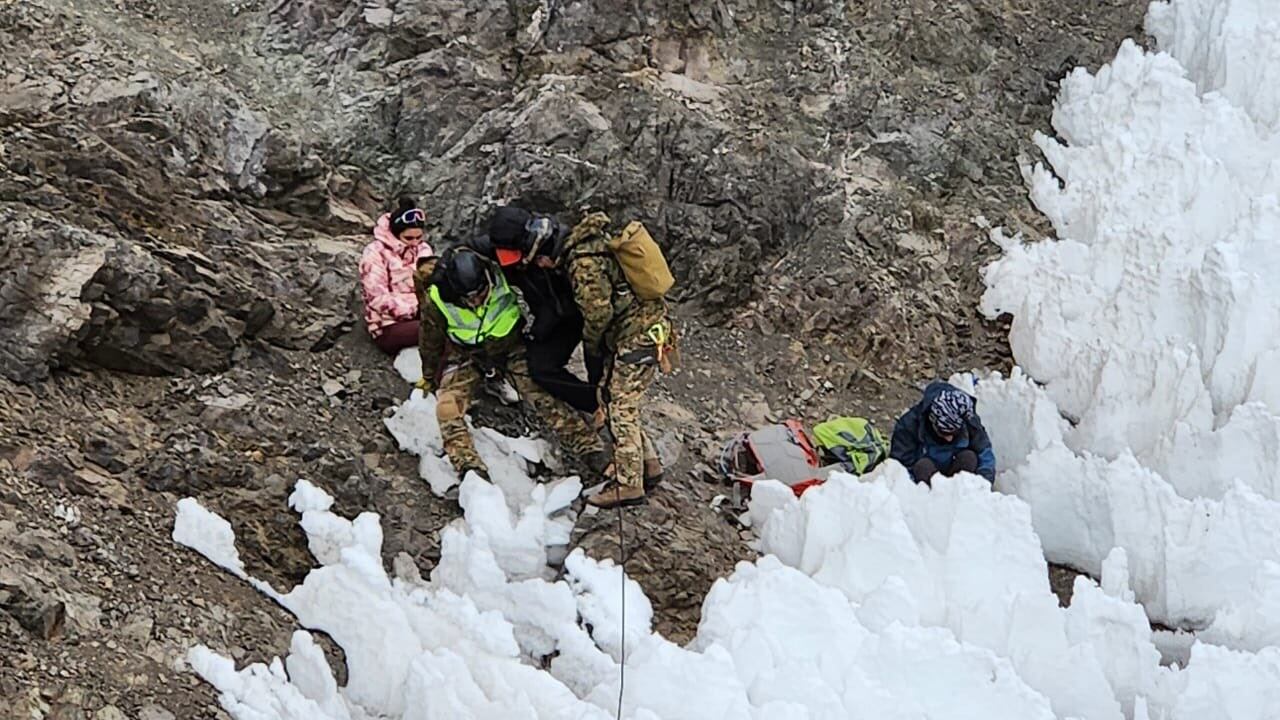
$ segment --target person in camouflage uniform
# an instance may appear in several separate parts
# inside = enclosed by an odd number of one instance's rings
[[[509,285],[488,261],[467,248],[454,248],[437,260],[428,259],[419,264],[414,280],[421,310],[419,348],[424,376],[417,385],[428,393],[437,393],[437,417],[446,454],[461,477],[471,470],[488,480],[488,469],[476,451],[465,417],[472,395],[490,370],[507,376],[520,394],[557,434],[563,447],[597,472],[609,462],[601,440],[579,413],[531,381],[520,335],[524,321]]]
[[[574,226],[565,242],[559,261],[566,269],[572,283],[576,300],[584,317],[583,344],[585,351],[598,353],[606,358],[606,369],[601,384],[601,398],[606,420],[614,437],[614,473],[617,480],[587,501],[594,506],[605,508],[643,503],[646,497],[646,485],[656,485],[663,471],[655,447],[641,425],[640,410],[647,388],[653,380],[659,360],[657,337],[672,338],[672,327],[664,300],[642,300],[633,294],[621,266],[608,247],[610,219],[603,213],[592,213]]]

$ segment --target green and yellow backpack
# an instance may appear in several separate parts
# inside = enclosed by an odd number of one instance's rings
[[[819,448],[827,455],[844,465],[847,471],[860,475],[866,473],[888,457],[889,453],[889,444],[883,435],[869,419],[858,417],[836,417],[814,426],[812,435]]]

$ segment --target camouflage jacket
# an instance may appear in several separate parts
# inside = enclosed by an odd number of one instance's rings
[[[574,227],[565,242],[562,258],[573,286],[575,299],[584,317],[583,343],[586,350],[616,352],[621,348],[629,348],[652,343],[646,339],[645,332],[651,326],[666,319],[667,313],[665,302],[661,300],[640,300],[634,296],[619,263],[606,245],[609,234],[610,218],[603,213],[594,213],[587,216]]]
[[[423,377],[438,383],[450,362],[457,364],[469,360],[478,362],[482,367],[499,366],[505,363],[506,358],[521,347],[521,330],[519,326],[506,337],[488,341],[476,347],[463,346],[449,340],[448,332],[448,321],[427,292],[434,281],[432,276],[437,265],[435,258],[419,264],[414,275],[414,288],[418,298],[420,311],[419,349]]]

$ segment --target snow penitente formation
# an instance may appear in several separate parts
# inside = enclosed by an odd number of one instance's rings
[[[1280,718],[1280,550],[1277,393],[1270,232],[1276,223],[1277,23],[1256,0],[1184,0],[1083,10],[1018,3],[659,6],[381,2],[85,7],[38,0],[0,9],[6,68],[0,88],[0,208],[10,229],[0,283],[1,354],[0,681],[4,718],[1062,718],[1144,720]]]

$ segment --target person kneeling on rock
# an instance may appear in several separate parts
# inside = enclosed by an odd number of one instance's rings
[[[576,349],[582,343],[584,320],[576,302],[573,287],[564,268],[557,266],[556,259],[569,231],[552,217],[534,214],[521,208],[507,205],[496,208],[489,220],[488,234],[477,237],[470,246],[500,266],[507,280],[521,292],[529,311],[530,322],[525,334],[528,360],[533,380],[546,391],[592,417],[600,410],[595,386],[603,374],[604,358],[584,347],[584,358],[588,376],[587,382],[567,368]]]
[[[508,377],[522,396],[557,434],[564,448],[578,457],[594,472],[600,472],[609,462],[602,441],[577,411],[551,396],[531,380],[521,338],[524,321],[514,292],[496,266],[471,249],[464,246],[448,249],[438,260],[425,261],[419,266],[417,284],[421,314],[419,345],[424,378],[417,385],[427,393],[437,393],[437,417],[446,454],[461,478],[471,471],[489,480],[488,470],[476,450],[464,419],[474,390],[490,372]]]
[[[994,483],[996,460],[988,435],[975,410],[972,396],[946,382],[935,381],[925,389],[922,399],[897,420],[892,437],[890,455],[910,471],[915,482],[929,484],[933,476],[940,473],[948,477],[962,471],[978,474]]]

